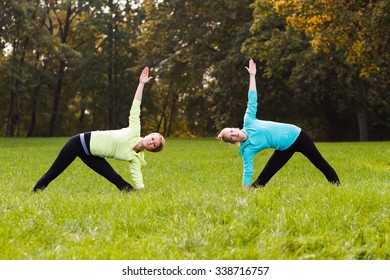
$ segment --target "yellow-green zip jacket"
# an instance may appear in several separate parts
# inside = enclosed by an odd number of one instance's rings
[[[144,187],[143,177],[142,175],[141,166],[147,165],[144,159],[144,151],[136,152],[132,149],[143,139],[140,135],[141,131],[140,118],[141,102],[137,100],[134,100],[130,111],[129,121],[129,125],[128,127],[116,130],[96,131],[91,132],[90,147],[91,154],[97,156],[105,158],[113,158],[118,160],[127,161],[130,163],[130,170],[136,190]]]

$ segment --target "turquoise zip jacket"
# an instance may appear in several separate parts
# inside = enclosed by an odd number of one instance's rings
[[[256,118],[258,104],[257,99],[257,90],[248,90],[248,103],[244,118],[244,126],[242,130],[248,137],[246,141],[240,143],[240,153],[243,159],[243,170],[244,168],[242,184],[249,186],[253,176],[253,159],[256,154],[261,151],[270,148],[277,150],[286,150],[293,144],[298,137],[301,131],[301,128],[291,124],[260,120]]]

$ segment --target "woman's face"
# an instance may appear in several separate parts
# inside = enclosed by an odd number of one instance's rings
[[[223,141],[233,143],[240,142],[242,137],[242,131],[238,128],[224,128],[222,132],[222,137]]]
[[[161,146],[162,142],[161,144],[162,138],[161,140],[161,135],[157,133],[152,133],[150,134],[145,136],[142,141],[143,141],[143,146],[144,146],[146,150],[151,151]]]

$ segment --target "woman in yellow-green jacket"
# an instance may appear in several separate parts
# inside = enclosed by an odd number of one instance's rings
[[[47,186],[71,164],[77,156],[88,166],[96,172],[104,177],[116,186],[120,191],[143,190],[144,185],[141,167],[146,164],[144,157],[144,150],[152,152],[157,152],[162,150],[165,144],[163,136],[158,133],[152,133],[144,137],[140,136],[141,129],[140,120],[140,110],[144,85],[152,79],[149,75],[149,68],[145,67],[140,76],[139,84],[136,91],[130,112],[128,127],[116,130],[96,131],[78,134],[74,136],[66,143],[49,169],[39,180],[34,187],[33,191],[35,192],[44,190]],[[134,182],[134,186],[124,180],[111,166],[104,158],[113,158],[119,160],[130,162],[130,171]]]

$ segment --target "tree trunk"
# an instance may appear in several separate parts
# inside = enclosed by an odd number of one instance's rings
[[[31,118],[29,128],[27,133],[27,137],[31,137],[33,135],[36,123],[36,121],[37,99],[44,79],[44,77],[42,73],[39,78],[39,82],[38,85],[34,86],[32,91],[31,100]],[[35,56],[36,60],[36,67],[38,71],[38,69],[41,62],[40,60],[40,56],[41,52],[37,51]],[[43,16],[39,25],[39,28],[42,28],[44,25],[46,18],[47,17]],[[43,67],[44,72],[47,68],[48,61],[46,60],[45,59],[43,66]],[[40,0],[36,0],[37,9],[38,8],[40,3]],[[33,19],[35,18],[36,13],[35,11]]]
[[[10,104],[10,109],[8,115],[7,126],[6,137],[13,137],[14,131],[15,123],[19,116],[19,112],[17,112],[17,105],[18,93],[20,89],[22,81],[23,70],[26,53],[27,48],[29,43],[29,38],[25,38],[22,45],[20,58],[17,64],[17,72],[15,75],[15,82],[14,89],[11,93]],[[16,48],[14,43],[15,50],[14,48],[14,61],[17,62],[17,56],[16,52],[18,51],[17,46]]]
[[[16,104],[17,96],[15,91],[12,91],[11,93],[10,104],[10,108],[8,114],[7,120],[7,124],[6,137],[12,137],[14,133],[14,128],[16,116],[15,114],[16,108]]]
[[[166,120],[167,116],[166,111],[169,103],[170,93],[169,91],[163,103],[163,106],[161,116],[156,128],[156,132],[158,132],[160,133],[161,128],[164,122],[164,126],[163,135],[166,136]]]
[[[110,18],[108,25],[108,39],[107,37],[108,45],[108,80],[109,102],[109,129],[115,129],[116,127],[115,115],[116,105],[115,81],[114,78],[114,61],[115,59],[114,54],[115,42],[114,38],[115,34],[114,27],[115,23],[113,21],[116,19]],[[110,8],[110,12],[113,12],[114,8],[113,0],[110,0],[108,4]]]
[[[27,137],[31,137],[33,134],[35,128],[36,120],[36,103],[37,103],[35,99],[37,97],[33,96],[32,106],[31,113],[31,120],[27,135]]]
[[[174,93],[173,96],[171,105],[171,109],[169,121],[167,133],[166,132],[167,137],[169,137],[172,129],[172,125],[174,116],[176,109],[176,105],[177,97]]]
[[[39,79],[39,84],[33,88],[32,94],[31,97],[31,119],[29,128],[27,133],[27,137],[29,137],[33,136],[34,131],[36,123],[37,102],[37,100],[43,81],[44,77],[42,75]],[[46,62],[44,68],[45,70],[46,68]]]
[[[115,118],[114,114],[115,100],[115,95],[113,81],[113,75],[112,56],[109,50],[109,54],[108,56],[109,60],[108,69],[108,81],[109,101],[109,127],[110,129],[114,129],[115,127],[115,123],[114,118]]]
[[[53,106],[50,123],[49,128],[49,136],[54,136],[55,132],[55,127],[58,114],[58,110],[60,101],[62,87],[63,79],[65,71],[65,61],[61,60],[60,62],[59,71],[56,88],[55,87]]]
[[[20,115],[17,111],[17,105],[18,93],[20,89],[22,76],[23,72],[24,63],[26,54],[30,39],[27,34],[23,40],[21,48],[21,53],[20,58],[17,65],[18,66],[17,70],[17,74],[15,80],[14,90],[11,93],[10,103],[10,107],[8,115],[7,124],[6,137],[12,137],[14,133],[15,125],[18,122],[20,122]],[[36,1],[36,6],[34,11],[31,16],[32,22],[35,18],[38,7],[39,1]],[[13,54],[16,62],[17,62],[16,56],[17,57],[16,53],[19,49],[16,46],[16,42],[14,42],[13,50]]]
[[[55,89],[52,113],[49,128],[49,136],[54,136],[57,117],[61,94],[64,75],[65,73],[66,61],[61,58],[60,62],[56,87]],[[67,43],[68,34],[70,29],[72,12],[72,2],[67,2],[66,16],[63,25],[61,23],[59,19],[58,19],[60,26],[60,35],[62,45]]]
[[[368,108],[367,91],[367,86],[365,82],[359,78],[358,83],[358,94],[357,111],[357,115],[359,131],[359,141],[368,141],[369,139],[369,132],[368,117],[367,106]]]

